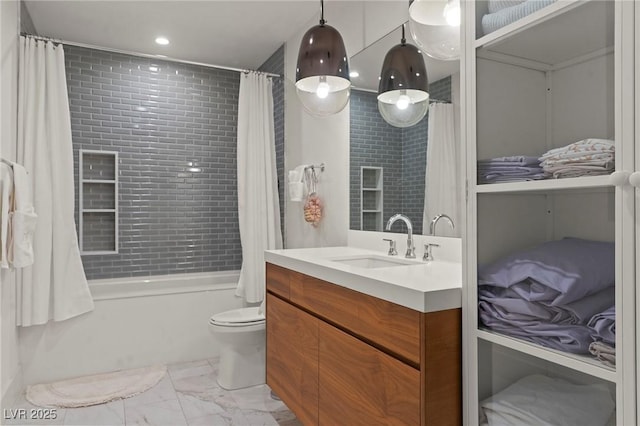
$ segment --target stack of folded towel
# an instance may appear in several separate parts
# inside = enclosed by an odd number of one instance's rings
[[[616,366],[615,349],[615,306],[612,306],[605,311],[593,316],[587,325],[593,330],[594,342],[589,345],[589,352],[606,365],[611,366]]]
[[[555,349],[578,354],[588,354],[590,345],[594,340],[594,330],[588,325],[595,314],[600,314],[613,305],[615,300],[615,267],[614,244],[573,238],[566,238],[561,240],[547,242],[531,249],[515,253],[479,269],[478,274],[479,317],[483,325],[497,332]]]
[[[609,174],[612,173],[615,167],[615,146],[614,141],[603,139],[585,139],[560,148],[552,149],[544,154],[539,158],[543,170],[554,178],[562,178]]]
[[[540,161],[536,157],[522,156],[511,156],[507,157],[501,157],[478,161],[478,183],[498,183],[527,181],[540,179],[544,179],[546,176],[540,165]]]

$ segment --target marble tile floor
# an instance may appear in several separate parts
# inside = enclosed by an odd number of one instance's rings
[[[56,409],[57,418],[52,420],[17,420],[3,419],[2,425],[72,425],[95,426],[101,425],[116,426],[148,425],[155,426],[224,426],[228,425],[241,426],[298,426],[302,425],[283,403],[271,398],[269,386],[265,385],[231,391],[224,390],[216,383],[217,359],[168,365],[168,374],[154,387],[141,394],[129,398],[95,406],[69,409]],[[35,407],[23,398],[11,407],[13,410],[25,408],[27,413]]]

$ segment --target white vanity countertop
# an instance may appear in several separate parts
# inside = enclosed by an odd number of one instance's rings
[[[265,251],[265,261],[289,269],[394,303],[422,312],[431,312],[461,307],[461,288],[462,278],[461,263],[446,261],[423,262],[420,255],[408,265],[374,268],[369,269],[336,262],[331,260],[354,256],[364,256],[387,257],[386,253],[355,247],[325,247],[319,248],[272,250]],[[388,258],[406,261],[399,246],[399,256],[388,256]]]

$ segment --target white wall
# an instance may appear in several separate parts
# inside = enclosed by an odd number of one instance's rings
[[[319,16],[309,21],[308,26],[285,43],[285,170],[293,170],[297,165],[326,163],[325,172],[321,175],[318,193],[324,202],[324,218],[316,229],[303,220],[303,203],[285,201],[285,247],[292,248],[346,245],[349,220],[349,106],[334,116],[323,118],[315,118],[304,111],[296,95],[294,83],[297,54],[302,37],[307,30],[318,23]],[[399,1],[353,2],[336,1],[325,3],[325,20],[342,34],[349,57],[383,36],[406,20],[408,16],[408,3]]]
[[[95,302],[95,311],[61,322],[51,322],[46,325],[23,328],[20,333],[20,350],[25,384],[43,383],[80,376],[141,367],[157,364],[165,364],[210,358],[217,355],[219,346],[209,331],[208,322],[211,315],[228,310],[242,307],[242,299],[234,296],[237,280],[237,273],[234,280],[194,286],[179,280],[166,282],[146,283],[142,280],[118,284],[116,279],[99,287],[92,282],[90,286]]]
[[[0,1],[0,157],[10,160],[15,160],[17,131],[16,123],[17,117],[17,77],[18,55],[19,13],[19,3],[15,0]],[[15,318],[16,314],[15,299],[15,273],[3,270],[0,274],[0,337],[1,341],[0,358],[0,375],[2,403],[3,407],[10,405],[14,396],[21,386],[21,380],[18,350],[18,336]]]

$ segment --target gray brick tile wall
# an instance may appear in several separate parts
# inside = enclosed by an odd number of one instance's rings
[[[400,211],[412,220],[415,233],[422,233],[422,219],[424,204],[425,173],[428,127],[428,115],[419,123],[409,128],[402,129],[391,126],[384,122],[377,109],[377,95],[374,93],[352,90],[350,111],[351,117],[350,183],[351,191],[350,214],[350,229],[360,229],[360,202],[359,187],[361,166],[384,166],[384,203],[383,222],[392,215]],[[451,101],[451,76],[429,84],[429,92],[432,99]],[[394,231],[403,232],[407,229],[402,224],[394,225]]]
[[[396,212],[402,201],[402,192],[397,190],[401,186],[402,174],[402,129],[390,125],[383,120],[377,109],[377,97],[376,93],[352,90],[350,98],[350,229],[361,229],[360,208],[360,194],[361,166],[383,167],[383,222]],[[375,220],[364,223],[364,230],[375,228]]]
[[[239,76],[237,72],[213,69],[75,47],[66,47],[66,70],[71,114],[77,198],[78,194],[78,149],[119,151],[119,253],[115,255],[94,255],[82,256],[87,278],[102,278],[240,269],[241,259],[237,205],[236,134]],[[113,246],[113,230],[106,214],[89,213],[85,219],[85,243],[97,248]],[[201,172],[189,171],[193,161]],[[96,196],[100,203],[104,202],[97,187]]]

